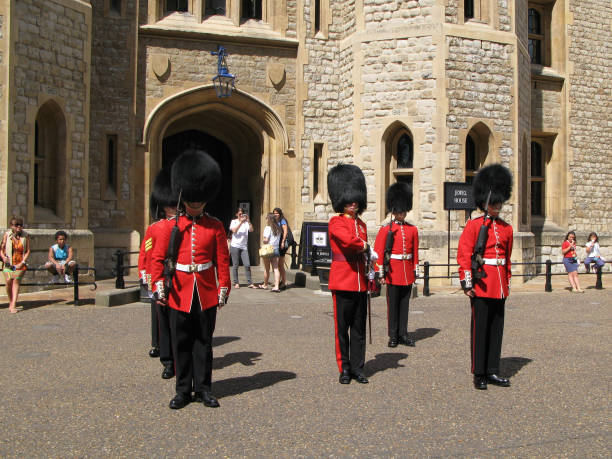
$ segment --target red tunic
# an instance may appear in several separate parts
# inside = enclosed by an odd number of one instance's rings
[[[363,252],[367,245],[367,229],[365,224],[361,219],[352,217],[348,213],[330,218],[328,227],[329,237],[332,254],[332,261],[329,278],[329,290],[355,291],[362,292],[366,290],[365,262],[366,258]]]
[[[394,285],[412,285],[415,281],[415,276],[414,272],[418,263],[418,252],[419,244],[417,227],[407,223],[399,224],[393,221],[390,225],[386,225],[381,227],[376,238],[374,249],[378,256],[378,260],[376,264],[376,269],[382,274],[387,236],[390,230],[394,232],[393,244],[391,253],[394,255],[411,255],[412,259],[390,259],[390,269],[385,278],[386,283]]]
[[[459,265],[459,276],[461,281],[465,281],[467,286],[472,285],[477,297],[501,299],[509,296],[509,287],[511,275],[511,259],[513,240],[513,229],[509,224],[498,218],[494,220],[487,220],[488,236],[483,258],[491,260],[505,260],[505,264],[484,264],[484,270],[488,277],[481,279],[472,280],[471,267],[471,258],[477,239],[479,230],[483,222],[482,216],[467,222],[459,241],[457,256],[457,261]]]
[[[168,298],[169,307],[185,312],[190,312],[194,290],[196,286],[203,310],[217,306],[219,302],[218,295],[221,288],[226,288],[228,295],[230,290],[229,259],[226,237],[223,225],[219,220],[204,213],[194,223],[191,218],[184,215],[179,217],[178,226],[180,230],[181,240],[178,252],[177,263],[185,265],[213,263],[213,266],[206,270],[192,273],[177,270],[173,278],[173,287]],[[151,262],[151,270],[154,293],[159,291],[159,281],[163,281],[163,263],[167,250],[171,231],[175,219],[160,221],[160,231],[154,246]]]
[[[154,244],[160,233],[164,231],[164,225],[159,224],[162,220],[153,223],[147,228],[141,245],[138,262],[138,268],[140,276],[140,279],[148,285],[149,291],[152,291],[151,266],[151,262]]]

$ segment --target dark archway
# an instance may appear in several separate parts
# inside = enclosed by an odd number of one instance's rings
[[[223,179],[221,189],[217,196],[213,201],[208,203],[206,209],[208,213],[220,219],[227,229],[234,214],[232,198],[232,157],[231,152],[226,144],[214,137],[204,132],[197,130],[187,130],[167,137],[163,139],[162,152],[162,167],[170,167],[176,158],[185,150],[191,148],[201,149],[209,154],[216,160],[220,167]]]

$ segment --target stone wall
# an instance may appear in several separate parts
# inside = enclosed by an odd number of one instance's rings
[[[359,127],[364,143],[361,148],[361,156],[364,161],[364,173],[373,177],[378,168],[377,145],[381,140],[379,133],[388,128],[394,120],[412,120],[405,127],[411,132],[414,142],[415,168],[421,163],[419,174],[415,174],[414,190],[419,190],[418,196],[421,206],[421,218],[418,224],[420,229],[433,229],[436,212],[432,205],[434,192],[433,173],[439,158],[432,146],[438,134],[434,121],[437,105],[435,94],[436,83],[434,68],[434,60],[438,51],[431,36],[423,36],[379,41],[364,41],[361,45],[361,52],[363,56],[361,101],[362,107],[362,114]],[[379,221],[372,208],[368,224],[374,225]],[[426,134],[421,137],[416,137],[414,132],[418,129]],[[384,206],[384,202],[377,202],[375,207]],[[377,194],[371,192],[371,197]]]
[[[34,124],[38,109],[43,101],[51,98],[60,107],[66,120],[66,166],[65,173],[69,189],[70,220],[63,223],[69,229],[88,224],[85,213],[87,206],[87,172],[84,166],[88,159],[89,117],[89,75],[88,70],[90,13],[83,3],[48,0],[24,0],[14,3],[14,53],[13,80],[15,97],[11,106],[13,121],[10,134],[10,151],[14,156],[15,167],[9,180],[12,199],[8,204],[9,213],[27,216],[29,208],[28,198],[33,177],[32,162],[33,152],[28,145],[33,146]]]
[[[130,220],[131,208],[139,190],[134,190],[130,182],[130,170],[134,162],[134,149],[137,138],[132,119],[135,80],[134,76],[135,12],[136,4],[135,0],[122,0],[125,4],[125,14],[105,10],[105,1],[99,0],[93,2],[92,84],[91,122],[94,127],[90,134],[90,157],[89,216],[90,228],[105,228],[122,227],[133,223]],[[107,135],[115,135],[117,140],[116,148],[118,161],[116,165],[116,183],[114,187],[108,183],[107,158]]]
[[[458,14],[459,2],[462,0],[446,0],[445,13],[445,22],[450,23],[454,23],[454,24],[458,23]]]
[[[366,26],[366,30],[376,30],[403,27],[409,25],[426,23],[430,21],[435,0],[429,0],[389,1],[383,2],[376,0],[364,0],[364,11]]]
[[[352,135],[351,130],[353,109],[351,79],[353,64],[353,58],[351,49],[338,50],[338,42],[354,28],[354,2],[330,2],[329,9],[331,19],[326,37],[320,36],[314,37],[313,28],[314,1],[308,0],[304,12],[305,28],[304,50],[307,55],[306,64],[302,66],[304,88],[303,93],[306,97],[302,104],[303,131],[301,137],[303,180],[301,184],[301,201],[305,204],[312,201],[312,159],[313,143],[325,143],[328,153],[328,164],[319,165],[325,168],[338,162],[343,158],[345,162],[353,162],[351,155]],[[326,194],[321,201],[313,203],[313,211],[305,211],[304,220],[327,220],[332,209]]]
[[[8,58],[10,46],[10,42],[7,30],[7,22],[9,11],[10,3],[2,2],[0,5],[0,108],[0,200],[0,223],[1,227],[7,227],[9,218],[8,213],[7,199],[8,195],[8,176],[9,172],[8,163],[8,118],[9,106],[8,102],[9,92],[10,71],[8,63]]]
[[[594,231],[602,232],[610,228],[612,217],[610,212],[612,199],[612,127],[610,122],[612,110],[612,35],[610,25],[612,14],[612,4],[607,0],[571,0],[568,5],[573,15],[573,23],[568,25],[569,60],[572,64],[573,71],[568,75],[569,91],[569,146],[570,152],[568,165],[571,172],[571,181],[568,192],[573,199],[573,207],[569,213],[569,226],[585,232]]]
[[[531,125],[532,131],[548,132],[559,133],[563,127],[565,115],[563,109],[563,102],[562,98],[564,94],[561,90],[562,86],[559,84],[538,80],[533,82],[531,92]]]
[[[449,159],[449,167],[446,174],[446,181],[463,181],[464,177],[461,155],[465,153],[463,143],[469,129],[474,126],[468,124],[468,119],[487,121],[492,128],[493,134],[499,138],[499,145],[489,145],[489,154],[495,159],[512,168],[511,159],[514,153],[512,147],[512,137],[515,128],[512,113],[514,103],[512,90],[514,83],[513,59],[514,45],[449,36],[446,40],[449,52],[445,63],[447,92],[449,107],[447,118],[447,127],[449,131],[449,139],[446,148]],[[511,204],[507,204],[503,209],[508,221],[512,221],[511,214]]]
[[[509,9],[510,0],[497,0],[497,7],[498,23],[498,29],[502,31],[508,31],[508,32],[512,30],[511,25],[512,21],[510,7]],[[520,14],[524,14],[522,10]],[[520,4],[520,0],[517,0]]]

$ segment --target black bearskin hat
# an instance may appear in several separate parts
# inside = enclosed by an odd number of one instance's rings
[[[210,202],[215,198],[220,188],[221,182],[221,172],[218,164],[213,158],[203,151],[194,149],[189,149],[184,152],[174,161],[171,171],[171,180],[173,193],[180,197],[183,202]]]
[[[480,209],[484,210],[485,205],[489,191],[491,191],[491,196],[488,204],[496,204],[505,202],[510,198],[512,190],[512,175],[509,169],[500,164],[492,164],[480,169],[474,178],[473,187],[474,197],[475,203]]]
[[[404,182],[396,182],[387,188],[386,197],[386,205],[389,212],[395,213],[408,212],[412,209],[413,199],[413,194],[410,185]]]
[[[171,174],[169,169],[162,169],[157,175],[154,181],[152,191],[150,198],[150,213],[156,218],[164,218],[164,207],[176,207],[178,197],[172,192],[171,181]]]
[[[331,169],[328,173],[327,179],[328,191],[334,211],[340,213],[344,211],[344,206],[353,202],[357,203],[359,207],[359,215],[367,208],[367,190],[365,178],[362,171],[358,166],[346,164],[338,164]]]

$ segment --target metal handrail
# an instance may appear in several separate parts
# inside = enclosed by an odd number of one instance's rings
[[[79,287],[85,285],[93,285],[92,291],[97,289],[97,285],[95,281],[96,268],[86,267],[80,268],[77,263],[74,267],[72,274],[73,278],[73,282],[72,283],[73,289],[74,305],[78,307],[80,302],[79,297]],[[94,282],[81,282],[79,279],[79,271],[94,271]],[[20,286],[47,286],[51,285],[47,282],[43,283],[24,283],[20,282]],[[27,268],[26,273],[32,271],[32,272],[41,271],[49,271],[44,266],[39,268]],[[7,283],[0,283],[0,286],[5,286]],[[64,284],[67,286],[72,285],[70,284]],[[61,285],[59,284],[51,284],[54,285]]]

